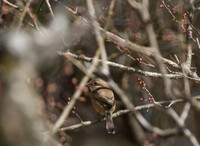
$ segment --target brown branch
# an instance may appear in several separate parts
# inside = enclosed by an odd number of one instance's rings
[[[34,25],[38,31],[39,31],[40,35],[44,37],[44,35],[38,25],[38,20],[36,16],[35,18],[31,11],[32,10],[28,9],[28,13],[32,20],[33,20],[34,24]]]
[[[184,123],[185,123],[184,119],[178,116],[178,114],[171,108],[167,110],[167,112],[174,120],[177,124],[182,130],[182,132],[190,141],[194,146],[200,146],[196,138],[191,131],[187,128],[186,128]],[[188,110],[187,112],[190,112],[188,111],[190,110],[186,108],[186,110]],[[187,102],[186,105],[187,107]]]
[[[83,88],[89,79],[89,76],[88,77],[87,75],[83,77],[79,85],[80,89],[81,90],[78,90],[74,93],[70,102],[64,109],[62,113],[56,122],[53,128],[52,129],[52,133],[55,133],[56,132],[58,128],[60,128],[64,121],[68,116],[71,110],[75,104],[80,95],[81,95],[82,91],[81,89]],[[97,64],[98,64],[98,60],[96,59],[98,59],[100,54],[99,50],[97,50],[93,61],[88,70],[88,74],[90,74],[88,75],[92,74],[95,69]]]
[[[107,55],[104,42],[104,39],[101,34],[100,29],[100,25],[96,20],[95,11],[92,0],[86,0],[88,9],[92,22],[94,29],[95,34],[97,43],[101,53],[102,63],[103,67],[102,72],[106,74],[106,75],[110,74],[109,72],[109,68],[107,64],[106,63],[107,59]]]
[[[167,71],[164,65],[161,60],[162,56],[159,49],[158,43],[156,39],[156,35],[154,30],[153,25],[151,22],[151,17],[149,11],[149,1],[143,0],[141,2],[137,2],[134,0],[128,0],[129,4],[139,12],[141,16],[143,22],[146,23],[145,28],[148,38],[149,42],[154,54],[157,54],[155,55],[154,56],[155,60],[159,68],[159,69],[163,76],[164,90],[167,97],[172,98],[173,96],[171,90],[171,80],[167,77],[164,75],[167,74]],[[137,4],[138,6],[134,5]]]
[[[17,31],[20,29],[21,25],[28,10],[30,6],[31,2],[31,0],[29,0],[26,5],[20,17],[17,29]]]
[[[11,12],[11,14],[12,14],[18,18],[23,20],[22,21],[26,22],[28,24],[32,27],[34,27],[35,26],[40,33],[42,37],[43,35],[38,25],[38,20],[36,16],[35,18],[30,10],[30,8],[28,8],[28,13],[32,20],[33,20],[34,24],[34,25],[29,22],[23,18],[22,18],[19,16],[18,16],[15,14]],[[6,0],[3,0],[5,3],[14,8],[17,10],[20,10],[18,11],[23,12],[22,8],[21,10],[20,7]]]
[[[139,52],[147,55],[148,56],[153,57],[154,55],[152,51],[152,48],[151,47],[147,47],[139,45],[138,45],[128,40],[124,39],[113,33],[105,30],[101,27],[99,27],[99,28],[103,34],[106,38],[106,39],[110,39],[116,42],[121,46],[131,49],[133,51]],[[76,20],[77,19],[79,18],[83,20],[86,24],[87,25],[89,26],[90,24],[95,25],[92,22],[83,17],[82,16],[72,9],[63,4],[62,4],[68,11],[69,12],[73,15],[73,18],[74,16]],[[180,66],[176,63],[168,59],[162,57],[160,58],[164,64],[167,64],[171,66],[176,68],[180,68]]]
[[[70,131],[84,127],[89,126],[95,124],[99,122],[105,121],[105,118],[101,118],[103,119],[97,119],[89,121],[81,122],[81,123],[70,126],[64,127],[57,130],[56,132],[65,131]],[[169,105],[167,104],[173,105],[179,103],[185,102],[187,100],[182,99],[178,99],[176,100],[166,101],[164,101],[156,102],[161,105]],[[153,104],[149,104],[137,106],[135,107],[135,111],[137,111],[146,110],[154,107],[158,105],[151,103]],[[128,109],[124,109],[126,110],[120,110],[112,114],[112,117],[115,118],[121,116],[125,114],[130,113],[130,110]],[[194,99],[192,100],[200,100],[200,96],[196,96],[192,98]],[[162,136],[166,136],[164,133]]]
[[[106,61],[106,62],[109,66],[121,69],[125,71],[127,71],[135,73],[149,77],[154,77],[158,78],[163,77],[162,74],[155,72],[144,71],[142,70],[131,67],[129,67],[124,65],[109,61]],[[81,55],[81,56],[74,54],[70,52],[69,51],[65,52],[58,51],[58,54],[66,57],[70,56],[78,60],[82,60],[88,62],[92,62],[93,58],[88,57]],[[167,74],[165,75],[166,77],[174,79],[182,78],[185,76],[180,72],[175,72],[175,74]],[[186,76],[188,79],[196,81],[200,81],[200,79],[198,78],[193,78]],[[98,62],[100,63],[103,61],[99,59],[98,58]]]
[[[194,0],[189,0],[189,2],[190,6],[188,20],[189,18],[188,22],[189,22],[187,25],[187,31],[188,33],[186,35],[187,51],[186,62],[185,61],[186,65],[190,68],[191,67],[192,57],[192,48],[191,41],[193,37],[193,34],[191,25],[188,25],[193,23],[194,11]]]

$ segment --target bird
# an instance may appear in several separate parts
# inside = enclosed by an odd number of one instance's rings
[[[112,113],[115,111],[116,105],[115,101],[114,94],[109,85],[107,82],[99,78],[94,78],[96,79],[93,79],[88,83],[85,85],[88,87],[91,94],[91,101],[96,112],[100,114],[101,115],[106,117],[106,128],[108,133],[116,134],[115,133],[115,129],[112,117]]]

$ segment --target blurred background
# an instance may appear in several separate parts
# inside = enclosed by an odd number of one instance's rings
[[[155,133],[149,132],[142,128],[132,114],[125,114],[114,119],[117,134],[113,135],[108,134],[105,128],[105,122],[101,122],[93,125],[66,132],[59,132],[54,135],[47,134],[59,117],[65,107],[70,101],[74,92],[78,91],[78,84],[85,75],[79,68],[75,66],[71,60],[58,54],[58,51],[69,51],[72,53],[89,57],[94,57],[95,53],[98,48],[94,32],[91,25],[84,21],[90,22],[86,1],[80,0],[0,0],[0,146],[7,146],[15,145],[26,146],[33,145],[42,146],[46,145],[73,146],[107,146],[160,145],[164,146],[173,145],[179,145],[186,146],[191,145],[190,141],[185,137],[180,135],[168,137],[160,137]],[[163,57],[176,62],[176,55],[179,60],[183,60],[183,55],[186,51],[186,40],[187,32],[183,29],[188,23],[183,15],[188,12],[190,6],[187,0],[167,0],[164,2],[178,20],[174,20],[173,18],[160,0],[149,0],[149,10],[156,35],[160,51]],[[94,0],[96,19],[105,30],[114,33],[122,38],[143,46],[149,46],[149,44],[145,30],[145,25],[142,21],[139,13],[131,7],[127,1],[123,0]],[[110,67],[110,71],[113,78],[134,104],[136,106],[147,104],[151,103],[149,94],[141,87],[140,81],[146,82],[146,87],[154,97],[156,101],[161,101],[168,100],[164,93],[163,81],[162,78],[147,77],[141,75],[116,68]],[[154,59],[141,53],[132,51],[105,37],[105,45],[108,56],[108,60],[114,62],[139,69],[152,72],[160,72]],[[93,120],[100,117],[94,110],[91,104],[89,90],[85,87],[68,118],[64,122],[63,127],[69,126],[80,123],[79,117],[84,121]],[[153,125],[163,129],[172,128],[177,124],[167,115],[159,110],[154,108],[141,111],[142,115]],[[200,141],[200,113],[192,108],[186,121],[186,125]],[[193,71],[200,75],[200,51],[195,43],[192,43],[192,63]],[[172,87],[177,98],[184,98],[184,92],[183,79],[172,79]],[[199,38],[200,20],[200,14],[198,10],[194,15],[193,21],[193,25],[196,31],[193,31],[194,38]],[[196,96],[200,94],[199,83],[194,81],[190,81],[191,96]],[[116,111],[126,109],[117,94],[115,94],[117,105]],[[179,115],[182,111],[183,103],[179,103],[172,106]],[[182,70],[168,66],[169,70],[176,72]],[[195,7],[199,7],[199,1],[195,0]],[[82,64],[87,67],[89,63],[78,61]],[[96,72],[101,68],[97,66]]]

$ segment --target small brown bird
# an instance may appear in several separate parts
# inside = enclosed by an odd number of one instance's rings
[[[92,80],[88,83],[87,84],[88,87],[90,92],[91,92],[91,99],[93,106],[97,112],[98,113],[101,115],[105,115],[106,119],[106,128],[109,134],[110,133],[115,134],[115,130],[113,121],[112,117],[112,113],[114,112],[116,106],[113,92],[110,88],[108,84],[108,83],[101,79],[97,78]]]

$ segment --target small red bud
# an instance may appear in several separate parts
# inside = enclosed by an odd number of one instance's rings
[[[143,101],[145,99],[142,97],[141,96],[140,101]]]

